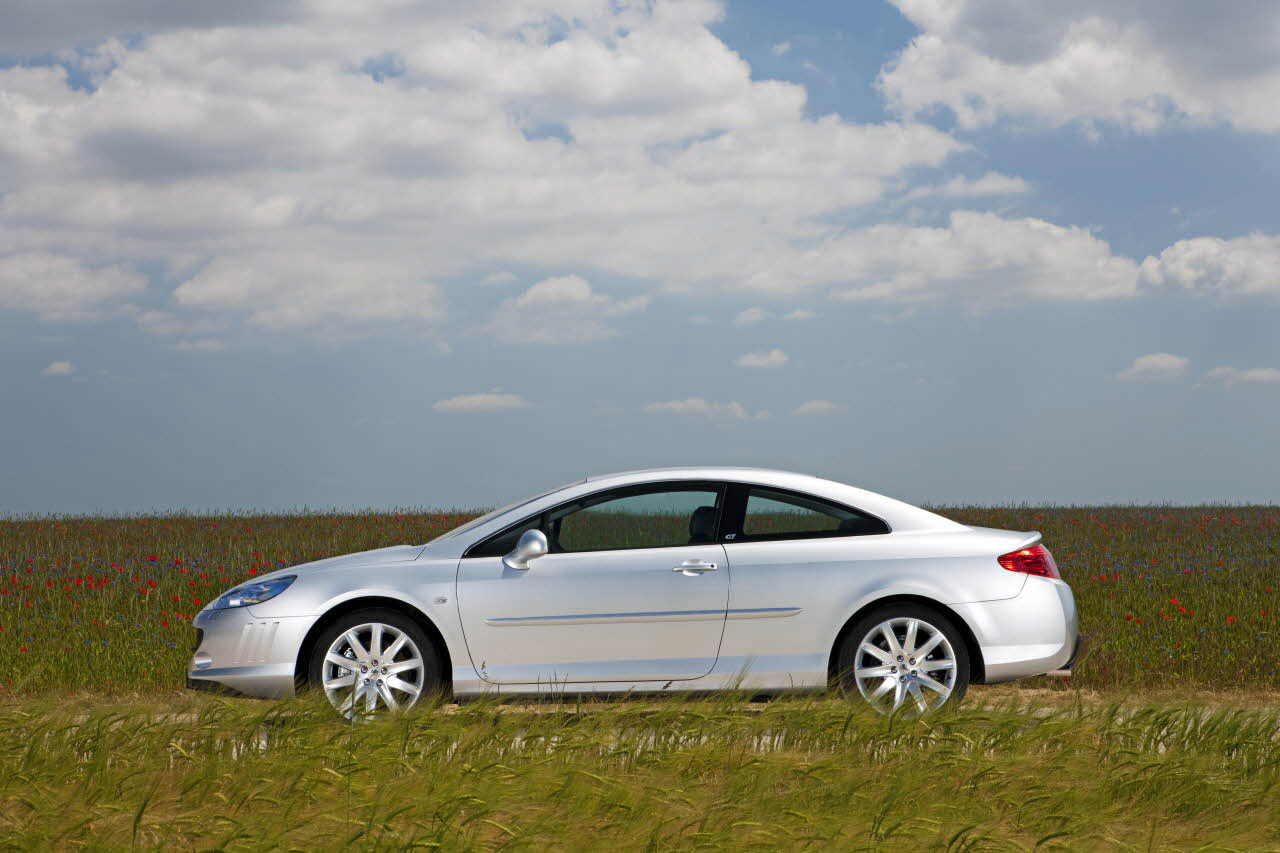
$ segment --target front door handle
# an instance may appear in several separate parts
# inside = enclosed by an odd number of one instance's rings
[[[717,570],[717,563],[709,562],[698,560],[687,560],[674,567],[673,571],[682,573],[688,576],[695,576],[707,572]]]

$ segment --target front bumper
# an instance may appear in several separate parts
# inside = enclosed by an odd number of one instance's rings
[[[953,605],[958,614],[965,619],[980,647],[985,665],[984,683],[994,683],[1043,674],[1066,668],[1075,656],[1079,640],[1076,608],[1070,587],[1064,581],[1029,576],[1020,595],[1010,599]]]
[[[314,617],[255,617],[248,607],[220,610],[204,610],[192,622],[199,631],[199,641],[188,667],[187,686],[196,689],[216,689],[220,686],[248,696],[267,698],[279,698],[293,695],[298,654],[307,632],[314,621]]]

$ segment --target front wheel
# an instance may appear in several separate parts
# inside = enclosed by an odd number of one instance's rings
[[[439,688],[441,684],[440,658],[423,631],[413,620],[392,609],[371,608],[344,615],[327,626],[319,635],[309,666],[309,683],[322,690],[332,706],[343,717],[367,717],[383,711],[400,711],[414,705],[423,695]]]
[[[961,700],[969,682],[970,670],[968,651],[963,638],[950,619],[937,610],[923,605],[905,604],[879,608],[858,620],[844,636],[838,655],[839,686],[851,700],[859,697],[880,713],[892,713],[904,708],[907,712],[924,713]]]

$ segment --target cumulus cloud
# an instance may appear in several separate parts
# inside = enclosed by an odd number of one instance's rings
[[[749,412],[740,402],[730,401],[724,403],[709,401],[701,397],[691,397],[686,399],[650,403],[645,407],[645,411],[700,416],[715,419],[730,419],[737,420],[760,419],[768,417],[768,411]]]
[[[816,312],[806,309],[796,309],[784,315],[784,319],[794,321],[800,321],[812,319],[818,316]]]
[[[70,375],[76,371],[76,367],[72,362],[64,360],[59,360],[51,363],[41,371],[42,375],[49,376],[59,376]]]
[[[875,222],[870,206],[893,194],[982,199],[1026,192],[1022,180],[1002,173],[924,180],[968,145],[912,116],[947,97],[911,83],[931,39],[1008,63],[1037,63],[1078,35],[1055,6],[1034,3],[1036,15],[978,0],[944,6],[920,0],[899,0],[924,31],[883,78],[886,91],[905,119],[871,124],[809,114],[803,85],[753,77],[750,66],[713,33],[725,9],[714,1],[621,5],[607,0],[504,0],[475,4],[415,4],[378,0],[356,7],[306,0],[263,7],[237,0],[203,12],[110,0],[57,6],[22,0],[0,36],[9,51],[53,53],[67,66],[18,64],[0,69],[0,309],[28,311],[48,321],[83,320],[129,309],[159,333],[189,339],[226,334],[237,321],[273,331],[409,323],[440,329],[460,288],[511,283],[515,275],[609,281],[611,294],[540,291],[500,305],[489,328],[540,339],[601,340],[614,332],[610,319],[641,308],[652,291],[788,295],[807,290],[894,303],[952,299],[976,310],[1031,299],[1124,299],[1157,282],[1262,293],[1276,238],[1175,244],[1138,272],[1089,229],[959,210],[937,228],[895,223],[856,228],[839,222]],[[980,124],[988,107],[957,82],[954,96]],[[1247,47],[1222,59],[1264,69],[1267,53]],[[1267,85],[1236,87],[1276,117]],[[1111,73],[1099,93],[1136,85],[1129,74]],[[1111,8],[1089,0],[1101,34]],[[988,18],[1008,23],[1016,37],[989,33]],[[747,307],[736,322],[762,322],[764,308]],[[516,322],[518,310],[536,315],[538,329]],[[143,269],[155,274],[145,305]]]
[[[1108,244],[1084,228],[1064,227],[1035,218],[1007,219],[994,214],[964,210],[952,212],[947,226],[921,227],[894,224],[880,225],[848,233],[826,245],[820,257],[812,258],[813,274],[837,281],[839,275],[855,284],[835,290],[837,298],[852,300],[918,301],[951,298],[972,309],[988,309],[1026,300],[1091,301],[1133,297],[1139,290],[1138,266],[1133,260],[1113,254]]]
[[[755,325],[764,321],[768,315],[763,309],[757,306],[753,306],[742,310],[734,318],[734,325],[742,326]]]
[[[775,348],[767,351],[745,353],[737,358],[734,363],[739,367],[754,368],[768,368],[781,367],[789,361],[788,355],[781,349]]]
[[[1280,5],[1254,0],[1234,0],[1213,4],[1159,0],[1085,0],[1068,4],[1046,0],[890,0],[920,31],[898,58],[881,72],[880,85],[894,111],[910,116],[940,105],[953,111],[961,127],[974,128],[1011,116],[1049,125],[1107,122],[1144,132],[1171,123],[1213,124],[1227,123],[1243,129],[1271,132],[1280,131],[1280,56],[1274,36],[1280,26]]]
[[[180,315],[216,313],[272,330],[442,318],[452,287],[472,286],[509,269],[606,274],[644,292],[658,288],[807,286],[812,281],[781,279],[771,267],[805,251],[822,232],[824,215],[877,201],[912,170],[939,166],[965,146],[946,133],[917,122],[855,123],[834,116],[810,117],[802,85],[753,78],[749,65],[711,31],[724,12],[719,2],[618,4],[602,0],[506,0],[475,4],[412,4],[379,0],[353,7],[310,0],[268,5],[234,2],[203,10],[80,0],[58,7],[22,0],[0,36],[8,51],[53,52],[89,86],[71,87],[64,67],[13,65],[0,70],[0,257],[23,251],[61,259],[81,284],[51,296],[0,278],[0,307],[19,307],[52,319],[94,315],[143,286],[130,269],[157,270],[156,282],[179,282],[168,304],[149,306]]]
[[[1124,380],[1135,380],[1173,377],[1185,374],[1190,364],[1189,359],[1171,353],[1153,353],[1137,357],[1132,364],[1117,373],[1117,378]]]
[[[1226,366],[1211,369],[1208,373],[1209,378],[1218,379],[1229,385],[1237,383],[1280,383],[1280,369],[1274,368],[1251,368],[1243,369]]]
[[[434,411],[454,413],[473,412],[494,412],[507,411],[525,408],[531,404],[518,394],[498,391],[459,395],[438,401],[433,404]]]
[[[605,321],[645,309],[648,303],[647,295],[620,300],[594,292],[589,282],[578,275],[551,277],[536,283],[519,296],[504,300],[495,313],[487,329],[498,342],[509,344],[569,344],[603,340],[614,336],[617,332]]]
[[[817,399],[804,402],[798,406],[792,411],[792,415],[797,416],[812,416],[829,414],[835,411],[838,407],[834,402],[822,399]]]
[[[1145,258],[1141,267],[1144,278],[1152,284],[1215,292],[1225,296],[1280,296],[1280,237],[1261,234],[1252,234],[1234,239],[1203,237],[1178,241],[1156,256]]]

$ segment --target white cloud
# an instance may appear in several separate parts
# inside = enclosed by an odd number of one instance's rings
[[[147,303],[185,323],[190,315],[218,315],[272,330],[442,319],[453,288],[473,287],[503,270],[569,272],[638,289],[795,288],[813,281],[778,274],[826,234],[824,216],[877,201],[915,169],[938,167],[966,145],[920,122],[857,124],[832,115],[810,118],[802,85],[753,78],[749,65],[712,32],[724,9],[716,2],[618,4],[601,0],[506,0],[475,4],[409,4],[379,0],[356,7],[320,2],[279,3],[268,12],[235,0],[207,13],[72,0],[74,12],[24,0],[6,21],[0,44],[44,54],[88,43],[90,48],[58,53],[95,87],[72,89],[61,67],[0,68],[0,257],[26,251],[63,259],[99,282],[55,297],[4,283],[0,306],[35,310],[47,319],[90,316],[142,289],[131,269],[156,270],[156,282],[179,282],[169,303]],[[143,35],[126,43],[110,37],[117,31]]]
[[[222,340],[214,338],[182,339],[175,344],[175,348],[181,351],[204,352],[215,352],[225,350],[225,344]]]
[[[1229,385],[1237,383],[1280,383],[1280,369],[1274,368],[1252,368],[1242,369],[1225,366],[1211,369],[1208,373],[1209,378],[1220,379]]]
[[[838,406],[832,401],[821,399],[817,399],[804,402],[792,411],[792,415],[797,416],[812,416],[829,414],[837,410]]]
[[[509,344],[570,344],[604,340],[615,335],[616,331],[604,321],[642,310],[647,306],[648,299],[645,295],[620,301],[594,292],[589,282],[576,274],[541,280],[518,296],[505,300],[496,311],[487,329],[498,342]]]
[[[375,321],[434,321],[444,316],[442,298],[435,284],[396,264],[364,253],[362,257],[318,246],[304,251],[263,251],[241,256],[217,258],[175,289],[174,300],[181,306],[208,309],[224,309],[244,313],[251,324],[271,329],[286,329],[320,325],[338,327]]]
[[[785,41],[776,43],[771,46],[771,51],[774,56],[781,56],[787,54],[792,49],[792,45],[790,41]]]
[[[781,367],[789,361],[788,355],[781,349],[776,348],[766,351],[746,353],[735,359],[735,365],[748,368],[768,368]]]
[[[709,401],[700,397],[691,397],[686,399],[649,403],[644,410],[650,412],[664,412],[700,416],[716,419],[733,419],[737,420],[760,419],[768,417],[768,411],[749,412],[741,403],[734,401],[722,403]]]
[[[948,298],[972,310],[991,309],[1026,300],[1087,301],[1126,298],[1137,295],[1139,284],[1138,265],[1132,260],[1112,253],[1108,244],[1085,229],[1062,227],[1036,218],[1006,219],[993,214],[970,211],[953,211],[946,226],[934,228],[899,225],[879,225],[846,234],[826,245],[821,255],[813,258],[809,274],[816,278],[851,281],[852,285],[835,290],[837,299],[913,302]]]
[[[139,310],[134,313],[134,320],[140,329],[150,334],[165,337],[186,336],[189,340],[197,337],[209,337],[224,330],[226,323],[219,318],[207,316],[193,316],[185,313],[182,317],[171,311],[153,310]]]
[[[98,266],[88,265],[75,258],[46,252],[21,252],[0,256],[0,310],[7,309],[33,312],[43,320],[52,322],[85,320],[98,316],[125,297],[136,294],[145,288],[145,280],[129,270],[116,266]],[[3,239],[0,237],[0,254],[3,250]]]
[[[1028,193],[1031,189],[1030,185],[1021,178],[990,171],[976,179],[972,179],[962,176],[956,176],[941,184],[916,187],[905,194],[904,199],[910,200],[932,196],[949,199],[1017,195]]]
[[[507,411],[525,408],[531,405],[523,397],[514,393],[494,391],[481,393],[459,395],[438,401],[433,404],[433,409],[442,412],[494,412]]]
[[[1173,377],[1185,374],[1190,364],[1189,359],[1171,353],[1153,353],[1137,357],[1132,364],[1117,373],[1117,378],[1124,380],[1134,380]]]
[[[1027,299],[1082,300],[1128,298],[1156,279],[1180,281],[1173,255],[1201,247],[1192,240],[1171,247],[1142,272],[1089,229],[959,210],[940,228],[893,224],[856,228],[834,223],[853,210],[861,222],[876,220],[869,206],[911,187],[968,145],[914,119],[869,125],[808,113],[803,85],[761,78],[712,31],[725,9],[716,2],[621,4],[600,0],[501,0],[480,4],[295,3],[264,12],[236,0],[215,12],[142,11],[120,0],[71,0],[84,20],[71,24],[62,8],[25,0],[0,37],[13,50],[62,38],[96,47],[58,53],[96,88],[71,88],[61,67],[0,68],[0,309],[31,311],[48,320],[88,319],[128,308],[147,283],[135,270],[155,271],[154,290],[177,283],[169,299],[131,308],[146,329],[185,339],[228,335],[235,322],[276,330],[407,324],[441,329],[459,290],[539,275],[610,283],[610,296],[526,291],[530,304],[502,303],[490,325],[518,339],[597,340],[614,333],[609,318],[640,309],[653,290],[738,294],[738,304],[822,288],[846,298],[900,302],[951,301],[984,309]],[[959,44],[986,45],[976,10],[995,0],[962,0],[955,22],[923,0],[901,0],[907,15]],[[988,198],[1026,192],[1022,180],[992,171],[980,178],[931,178],[926,191],[945,198]],[[1234,293],[1263,290],[1272,247],[1226,240],[1224,264],[1253,264],[1230,283]],[[1008,15],[1015,32],[1039,31],[1016,10]],[[914,68],[915,45],[885,80]],[[743,309],[737,322],[762,322],[765,310]],[[899,103],[906,114],[935,102],[928,97]],[[1202,288],[1209,261],[1197,260],[1191,278]],[[1042,9],[1050,32],[1065,13]],[[513,312],[539,313],[532,329]],[[108,37],[115,32],[142,33],[127,43]]]
[[[739,312],[734,319],[734,325],[740,326],[755,325],[764,321],[768,317],[767,313],[761,307],[749,307]]]
[[[939,104],[953,111],[961,127],[972,128],[1013,116],[1048,125],[1107,122],[1144,132],[1171,123],[1211,124],[1225,122],[1247,130],[1280,131],[1280,56],[1274,37],[1280,25],[1280,5],[1264,0],[1236,0],[1222,4],[1157,0],[1082,0],[1070,4],[1048,0],[891,0],[921,31],[893,63],[883,69],[879,83],[894,111],[911,116]]]
[[[69,375],[75,372],[76,368],[72,362],[64,360],[59,360],[51,363],[42,370],[42,375],[49,376],[60,376]]]
[[[1229,239],[1202,237],[1175,242],[1158,256],[1145,259],[1141,267],[1144,278],[1153,285],[1164,285],[1215,292],[1225,296],[1280,296],[1280,237],[1254,233],[1244,237]]]
[[[817,313],[807,309],[796,309],[784,315],[784,319],[794,321],[802,321],[816,318],[818,315]]]

